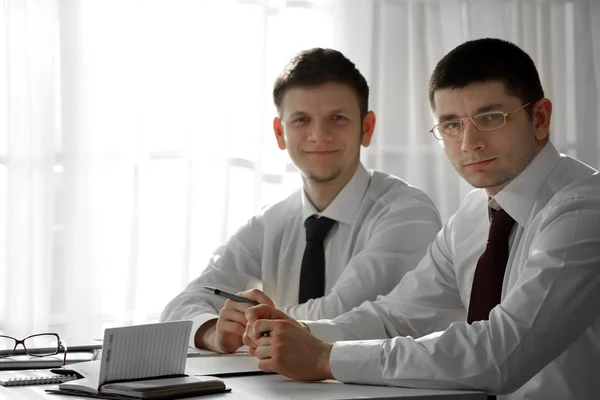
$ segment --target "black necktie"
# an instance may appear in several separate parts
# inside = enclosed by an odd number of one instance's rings
[[[335,222],[334,220],[324,217],[318,218],[314,215],[306,219],[305,223],[306,233],[306,245],[302,261],[301,267],[299,291],[299,304],[305,303],[308,299],[323,297],[325,289],[325,267],[324,240],[327,234]]]
[[[494,307],[500,303],[502,285],[509,254],[509,246],[508,239],[512,228],[514,224],[514,219],[503,210],[496,210],[491,209],[491,221],[487,244],[484,252],[480,257],[477,263],[474,276],[468,312],[467,321],[469,323],[476,321],[489,319],[489,313]]]

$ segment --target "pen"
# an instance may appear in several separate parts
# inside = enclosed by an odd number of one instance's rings
[[[258,305],[261,304],[257,302],[246,298],[241,296],[236,295],[223,290],[212,287],[205,286],[204,288],[216,295],[230,299],[235,301],[238,302],[248,303],[254,305]]]
[[[90,360],[91,361],[98,360],[101,356],[101,349],[97,349],[93,351],[93,354]]]
[[[213,294],[233,300],[237,302],[248,303],[254,305],[259,305],[260,303],[250,299],[230,293],[226,291],[212,287],[205,286],[204,288],[209,291]],[[269,331],[261,332],[261,336],[265,337],[269,336]]]

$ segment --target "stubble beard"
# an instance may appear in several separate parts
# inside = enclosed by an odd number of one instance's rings
[[[342,172],[342,166],[337,169],[329,175],[325,176],[319,176],[314,173],[310,172],[306,173],[306,178],[311,181],[315,183],[326,183],[330,182],[334,180],[340,176]],[[359,150],[361,145],[364,133],[361,125],[361,132],[359,138]],[[360,162],[360,152],[357,155],[358,162]]]
[[[476,183],[475,179],[471,179],[465,174],[461,174],[466,181],[472,186],[476,188],[482,189],[491,188],[499,186],[505,187],[507,185],[519,175],[531,162],[536,156],[535,152],[532,152],[518,162],[518,164],[515,164],[516,160],[508,160],[509,165],[513,164],[514,166],[492,182],[484,183]]]
[[[325,176],[319,176],[313,173],[308,173],[307,178],[313,182],[318,183],[326,183],[334,180],[339,177],[341,173],[341,169],[338,169],[329,175]]]

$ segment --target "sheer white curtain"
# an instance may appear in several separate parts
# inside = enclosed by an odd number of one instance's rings
[[[365,165],[393,173],[424,189],[436,203],[444,220],[453,213],[466,193],[472,189],[453,169],[443,154],[443,149],[427,134],[432,125],[427,98],[427,83],[434,66],[445,54],[464,41],[484,37],[498,37],[514,42],[530,54],[538,67],[546,94],[554,103],[551,133],[552,140],[561,152],[574,156],[595,167],[599,168],[600,108],[600,3],[595,1],[515,0],[435,0],[411,1],[395,0],[379,1],[360,0],[352,2],[353,8],[344,10],[351,17],[342,19],[346,24],[336,39],[336,45],[365,69],[372,91],[371,104],[379,119],[373,145],[364,153]],[[337,7],[343,9],[348,6],[347,2],[337,2]]]
[[[53,261],[55,249],[55,199],[56,181],[53,166],[56,151],[55,134],[58,122],[58,85],[56,79],[59,63],[57,51],[58,37],[58,27],[56,23],[56,4],[51,1],[27,2],[2,1],[0,8],[0,236],[0,331],[26,332],[49,326],[51,319],[51,309],[56,305],[51,302],[53,292],[60,289],[61,272]]]
[[[0,330],[17,334],[49,329],[85,337],[98,336],[104,327],[156,320],[165,303],[204,268],[209,253],[262,205],[282,197],[301,183],[286,154],[277,149],[270,126],[274,110],[270,95],[273,80],[290,57],[302,49],[317,46],[338,48],[356,63],[371,84],[371,107],[379,116],[374,144],[362,154],[366,166],[391,172],[428,191],[446,219],[469,189],[451,168],[438,144],[427,132],[431,125],[427,97],[427,80],[437,61],[448,51],[467,39],[488,36],[502,37],[521,45],[537,62],[548,97],[554,101],[552,136],[559,149],[598,167],[600,56],[600,7],[591,1],[341,0],[330,1],[254,0],[106,0],[100,1],[0,0],[0,191],[6,195],[0,197]]]

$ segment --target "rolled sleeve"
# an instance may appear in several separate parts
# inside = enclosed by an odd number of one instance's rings
[[[325,342],[334,343],[338,341],[344,340],[344,337],[342,329],[334,324],[331,320],[319,320],[317,321],[300,321],[308,326],[312,335],[316,337]]]

